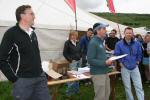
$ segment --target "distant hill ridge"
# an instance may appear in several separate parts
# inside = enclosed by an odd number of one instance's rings
[[[150,29],[150,14],[131,14],[117,13],[116,16],[114,14],[110,13],[92,13],[96,15],[112,21],[122,24],[133,27],[137,28],[135,27],[145,27]],[[117,15],[117,20],[116,18]]]

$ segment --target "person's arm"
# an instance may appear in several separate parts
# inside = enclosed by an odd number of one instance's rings
[[[108,47],[109,39],[110,38],[106,38],[105,42],[105,46],[106,50],[110,51],[112,50]]]
[[[69,53],[69,46],[68,42],[65,42],[63,52],[63,56],[70,62],[72,62],[72,59],[70,54]]]
[[[138,44],[137,48],[138,46],[137,57],[137,64],[139,64],[141,60],[143,55],[142,52],[142,46],[139,42]]]
[[[119,56],[122,55],[121,48],[120,44],[119,43],[118,41],[115,46],[114,54],[115,56]],[[121,63],[122,63],[122,59],[117,60]]]
[[[96,55],[96,50],[97,48],[95,43],[94,42],[90,42],[88,47],[87,58],[89,64],[93,66],[106,66],[106,61],[104,60],[100,60],[96,59],[97,53]]]
[[[82,37],[80,41],[79,44],[80,42],[81,53],[83,54],[85,46],[84,39]]]
[[[4,34],[0,47],[0,68],[3,73],[7,78],[9,81],[14,82],[18,79],[17,78],[15,74],[12,69],[11,64],[10,66],[8,59],[9,61],[8,57],[9,59],[9,53],[10,55],[13,45],[13,41],[11,33],[8,31]]]
[[[121,49],[119,43],[116,43],[114,53],[114,55],[118,56],[121,55]]]
[[[150,41],[147,45],[147,53],[150,57]]]
[[[121,54],[121,49],[119,43],[116,43],[115,50],[114,51],[114,55],[117,56],[121,55],[122,53]],[[119,61],[119,64],[122,68],[124,66],[122,62],[122,59],[117,60]]]
[[[105,44],[105,48],[109,51],[113,51],[106,45],[108,44]]]

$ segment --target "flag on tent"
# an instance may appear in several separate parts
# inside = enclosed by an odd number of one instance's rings
[[[110,11],[111,12],[115,14],[116,12],[115,13],[115,9],[114,5],[113,0],[105,0],[107,1],[107,5]]]
[[[74,13],[76,13],[76,0],[65,0],[66,3],[70,6]]]

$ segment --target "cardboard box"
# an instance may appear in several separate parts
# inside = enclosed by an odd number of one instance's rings
[[[69,70],[69,62],[67,60],[63,59],[57,59],[52,61],[52,66],[53,70],[54,70],[59,73],[63,75],[66,75],[68,70]]]

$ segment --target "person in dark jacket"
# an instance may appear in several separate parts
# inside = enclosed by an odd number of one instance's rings
[[[148,34],[146,35],[145,35],[144,39],[144,43],[142,44],[143,46],[143,61],[142,62],[144,66],[146,79],[146,83],[148,83],[150,87],[150,72],[149,66],[150,64],[149,60],[149,56],[147,52],[148,48],[147,45],[150,41],[150,35]]]
[[[87,53],[88,45],[92,37],[93,31],[93,29],[91,28],[89,28],[85,35],[82,36],[80,40],[81,53],[82,57],[82,65],[80,66],[85,67],[87,66]]]
[[[81,58],[81,51],[79,43],[77,37],[78,39],[78,33],[75,31],[71,31],[69,35],[69,39],[65,42],[64,47],[63,54],[66,59],[71,63],[69,64],[70,70],[77,70],[77,68],[81,66],[80,60]],[[70,82],[69,81],[67,90],[66,92],[68,96],[70,96],[75,93],[79,93],[79,82]]]
[[[115,48],[114,55],[118,56],[120,55],[127,54],[127,56],[121,59],[119,59],[119,61],[121,68],[121,74],[122,78],[125,88],[127,100],[134,100],[132,93],[131,83],[131,79],[133,83],[135,88],[138,100],[144,100],[144,93],[141,80],[141,76],[139,70],[139,64],[142,58],[142,48],[141,44],[137,41],[136,42],[133,38],[133,29],[131,27],[127,27],[127,29],[126,27],[124,31],[125,37],[125,38],[117,43]]]
[[[118,30],[113,29],[110,34],[110,36],[106,38],[105,42],[105,46],[108,51],[112,51],[113,52],[115,48],[116,43],[120,40],[116,37],[117,31]]]
[[[42,69],[41,64],[40,52],[39,50],[38,43],[36,35],[32,26],[34,23],[35,16],[30,5],[21,5],[23,6],[19,6],[16,10],[16,14],[17,24],[6,31],[3,37],[0,47],[0,68],[1,70],[8,79],[9,81],[13,82],[14,86],[13,91],[14,100],[50,100],[49,89],[48,91],[47,81],[46,77]]]

